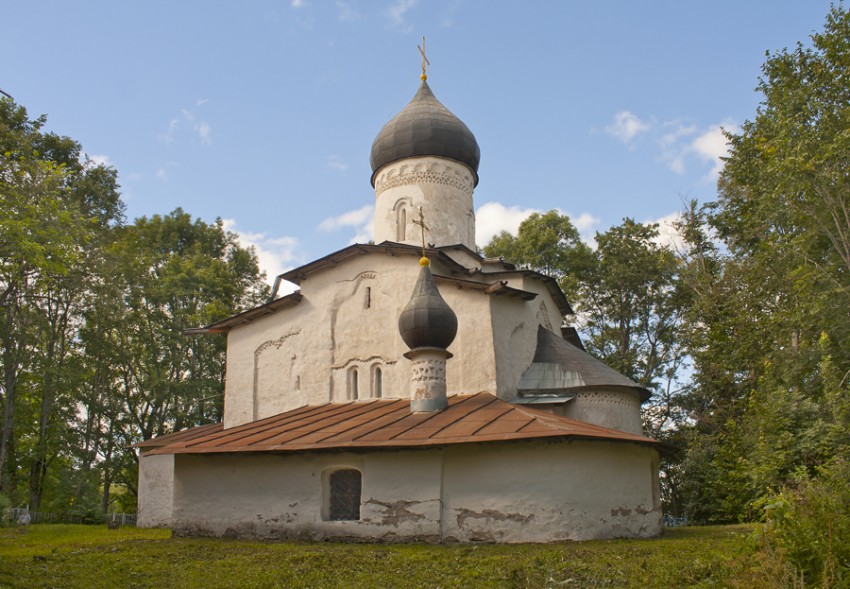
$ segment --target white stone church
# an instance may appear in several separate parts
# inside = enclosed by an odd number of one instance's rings
[[[352,245],[280,276],[301,289],[235,316],[189,332],[228,334],[224,422],[162,436],[140,444],[138,525],[172,527],[175,534],[372,541],[481,542],[541,542],[658,535],[661,523],[658,471],[660,443],[642,435],[640,405],[649,395],[645,389],[586,354],[575,331],[561,326],[563,317],[573,312],[554,278],[495,259],[482,258],[476,251],[473,191],[478,182],[479,146],[470,130],[435,98],[424,77],[412,101],[379,132],[371,150],[372,184],[375,190],[374,244]]]

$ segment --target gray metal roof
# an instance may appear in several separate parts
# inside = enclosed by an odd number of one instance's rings
[[[480,150],[475,137],[466,125],[437,100],[426,81],[422,81],[418,91],[406,107],[388,122],[377,135],[372,145],[370,162],[373,173],[371,179],[373,187],[378,170],[388,164],[405,158],[417,156],[435,156],[448,158],[464,164],[472,170],[477,184]]]
[[[648,399],[651,394],[646,389],[564,339],[546,329],[541,324],[538,328],[536,351],[532,363],[522,376],[517,386],[519,393],[530,392],[563,392],[585,388],[607,388],[616,387],[633,389],[639,393],[642,402]]]
[[[536,293],[507,286],[501,278],[528,276],[540,281],[552,295],[562,315],[574,313],[555,279],[531,270],[501,270],[494,272],[476,268],[470,269],[459,263],[446,252],[456,249],[463,249],[480,258],[478,254],[460,245],[426,248],[428,257],[449,275],[433,274],[437,282],[451,281],[460,288],[473,288],[491,296],[506,296],[529,300],[535,298]],[[365,255],[380,254],[392,256],[421,256],[421,246],[384,241],[380,244],[355,244],[334,252],[305,265],[288,271],[277,277],[276,284],[284,280],[299,285],[310,276],[334,268],[350,259]],[[275,299],[276,289],[270,301],[265,304],[203,327],[185,329],[183,334],[192,335],[215,333],[226,333],[235,326],[252,321],[286,307],[296,305],[302,301],[303,295],[299,292]],[[460,276],[474,278],[474,281],[457,278]]]

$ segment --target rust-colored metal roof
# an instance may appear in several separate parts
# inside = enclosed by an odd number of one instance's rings
[[[133,445],[131,446],[144,449],[159,448],[175,442],[183,442],[201,437],[210,434],[220,432],[223,428],[223,423],[212,423],[158,436]]]
[[[409,400],[371,400],[306,406],[250,423],[182,438],[171,438],[167,444],[152,450],[149,454],[272,452],[290,452],[345,449],[416,448],[450,445],[554,438],[636,443],[661,447],[660,443],[650,438],[569,419],[525,406],[514,405],[486,392],[470,395],[449,397],[449,406],[438,413],[411,413]]]

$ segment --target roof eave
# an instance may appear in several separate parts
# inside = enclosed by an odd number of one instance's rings
[[[183,330],[183,335],[199,335],[225,333],[229,332],[232,328],[252,321],[258,318],[268,315],[273,314],[279,310],[285,308],[295,306],[303,300],[303,296],[299,291],[295,292],[257,307],[252,308],[235,315],[203,327],[189,328]]]

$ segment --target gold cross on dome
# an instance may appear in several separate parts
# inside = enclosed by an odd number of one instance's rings
[[[425,250],[425,232],[430,231],[429,227],[425,224],[425,220],[422,205],[419,208],[419,220],[415,219],[411,222],[418,225],[421,227],[422,245],[422,257],[425,258],[426,257]]]
[[[425,52],[425,36],[422,36],[422,45],[417,47],[422,57],[422,73],[420,77],[423,81],[427,80],[426,65],[430,67],[430,62],[427,58]]]

